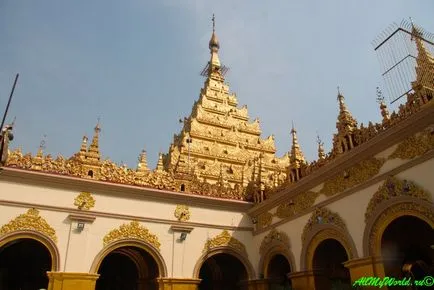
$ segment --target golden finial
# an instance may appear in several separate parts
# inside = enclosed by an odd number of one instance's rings
[[[338,85],[337,87],[338,94],[337,98],[338,102],[339,100],[340,105],[344,105],[344,99],[345,99],[343,95],[342,95],[340,91],[340,87]]]
[[[96,125],[94,129],[94,135],[92,141],[92,142],[89,147],[89,149],[87,153],[87,159],[94,161],[98,161],[100,160],[99,143],[99,133],[101,132],[100,119],[99,117]]]
[[[147,158],[146,151],[147,150],[143,149],[139,157],[139,162],[137,167],[137,171],[140,172],[145,172],[149,171],[147,164]]]
[[[37,153],[37,157],[42,158],[43,154],[43,150],[45,149],[46,140],[45,142],[46,135],[44,134],[39,146]]]
[[[292,145],[290,157],[291,163],[293,163],[294,166],[299,167],[301,163],[304,163],[305,159],[298,143],[297,135],[296,134],[297,132],[294,125],[294,122],[292,122],[292,127],[291,131],[292,139]]]
[[[323,145],[324,144],[320,138],[321,137],[317,134],[318,151],[318,154],[319,160],[323,160],[325,159],[325,155]]]
[[[97,123],[95,127],[95,133],[99,133],[101,131],[100,122],[100,117],[97,118]]]
[[[209,47],[212,53],[213,52],[217,52],[219,48],[219,42],[217,37],[215,33],[215,18],[214,13],[212,19],[213,25],[213,29],[212,36],[209,43]]]
[[[156,171],[160,172],[163,171],[164,171],[163,156],[163,155],[160,151],[159,156],[158,162],[157,164]]]
[[[376,89],[377,99],[377,101],[380,105],[381,114],[383,117],[383,122],[387,122],[389,119],[389,113],[387,109],[387,106],[384,101],[385,98],[384,97],[382,94],[382,92],[378,86]]]

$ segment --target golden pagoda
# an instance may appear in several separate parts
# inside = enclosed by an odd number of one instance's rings
[[[236,185],[246,187],[250,182],[261,183],[267,187],[273,187],[276,183],[280,184],[286,179],[285,172],[289,164],[289,157],[276,158],[276,150],[274,142],[274,135],[262,140],[259,118],[249,122],[248,110],[246,105],[239,107],[236,94],[230,93],[229,86],[225,82],[224,69],[219,58],[220,44],[215,31],[215,22],[213,16],[213,32],[209,43],[210,57],[205,73],[206,79],[198,100],[194,104],[190,116],[184,119],[182,131],[175,136],[165,160],[166,169],[175,174],[175,178],[188,181],[194,175],[200,180],[215,184],[221,179],[225,180],[232,188]],[[279,182],[274,182],[278,174]],[[259,170],[261,170],[259,180],[258,178]]]

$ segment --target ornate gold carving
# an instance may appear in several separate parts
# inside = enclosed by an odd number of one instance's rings
[[[57,242],[56,231],[48,224],[46,220],[39,215],[39,211],[33,208],[28,210],[25,214],[22,214],[12,220],[7,224],[3,225],[0,229],[0,235],[4,235],[16,231],[20,231],[29,230],[38,232],[43,234],[49,237],[52,241]]]
[[[268,227],[272,222],[273,214],[272,214],[269,212],[264,212],[258,216],[258,228],[260,229]]]
[[[371,199],[368,205],[365,215],[365,222],[367,222],[371,217],[380,204],[390,199],[401,196],[407,196],[416,198],[430,202],[432,202],[431,194],[427,192],[423,189],[419,187],[414,183],[410,181],[404,180],[400,180],[394,177],[389,177],[384,183],[376,192]]]
[[[336,213],[330,211],[329,209],[325,208],[316,208],[312,214],[311,218],[308,221],[303,230],[302,236],[302,240],[304,243],[307,236],[307,235],[312,229],[315,225],[322,224],[332,224],[346,231],[346,227],[345,223],[340,216]]]
[[[247,253],[245,245],[241,242],[235,238],[231,236],[231,234],[226,230],[223,231],[223,232],[212,239],[208,240],[206,243],[203,251],[206,252],[214,248],[227,246],[233,248],[233,249],[242,253],[245,254]]]
[[[325,182],[323,187],[319,193],[328,196],[332,196],[364,182],[368,180],[378,174],[382,166],[386,160],[382,159],[370,158],[372,159],[364,160],[333,178]]]
[[[188,221],[190,218],[190,211],[188,206],[184,205],[177,205],[174,213],[175,217],[179,220],[177,221]]]
[[[138,221],[132,221],[128,224],[123,224],[117,229],[111,231],[105,236],[103,240],[104,246],[110,243],[118,240],[129,239],[138,239],[146,242],[150,244],[159,250],[160,248],[160,243],[158,237],[150,232],[146,227],[140,225]]]
[[[282,219],[291,217],[302,212],[311,207],[314,203],[319,194],[315,192],[310,191],[300,194],[294,197],[294,199],[290,202],[286,202],[279,205],[276,211],[276,216]]]
[[[289,238],[287,234],[283,232],[281,232],[275,229],[272,229],[264,238],[262,242],[260,247],[260,251],[261,255],[264,255],[267,249],[274,244],[283,244],[284,248],[289,248],[290,246]]]
[[[420,156],[429,151],[434,149],[434,128],[429,128],[421,132],[410,137],[406,139],[398,145],[397,149],[389,156],[389,159],[399,158],[402,159],[412,159],[418,156]]]
[[[91,193],[87,192],[82,192],[75,198],[74,203],[74,205],[78,207],[79,210],[88,210],[92,209],[95,205],[95,200]]]
[[[415,213],[433,226],[434,224],[434,215],[433,206],[429,207],[423,207],[419,204],[406,202],[408,203],[402,203],[392,206],[384,211],[376,220],[369,234],[369,244],[368,242],[369,251],[368,255],[381,255],[381,241],[383,233],[386,228],[392,221],[401,216],[412,215]]]

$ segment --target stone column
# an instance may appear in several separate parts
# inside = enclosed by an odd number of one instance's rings
[[[179,278],[158,278],[157,281],[159,286],[158,290],[197,290],[201,279]]]
[[[47,290],[78,290],[76,289],[85,290],[95,290],[96,282],[100,274],[79,273],[57,272],[47,272],[49,280],[49,285]]]
[[[384,265],[382,257],[366,257],[362,258],[350,260],[344,263],[344,266],[350,270],[351,280],[355,287],[354,283],[361,278],[368,278],[370,277],[383,279],[385,276]],[[378,289],[378,287],[369,287],[361,285],[364,289]],[[382,289],[388,289],[384,285]]]

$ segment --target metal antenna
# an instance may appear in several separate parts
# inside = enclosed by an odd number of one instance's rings
[[[8,111],[12,98],[17,82],[19,75],[20,74],[16,74],[15,80],[12,88],[8,102],[6,108],[0,127],[0,131],[3,128]]]

